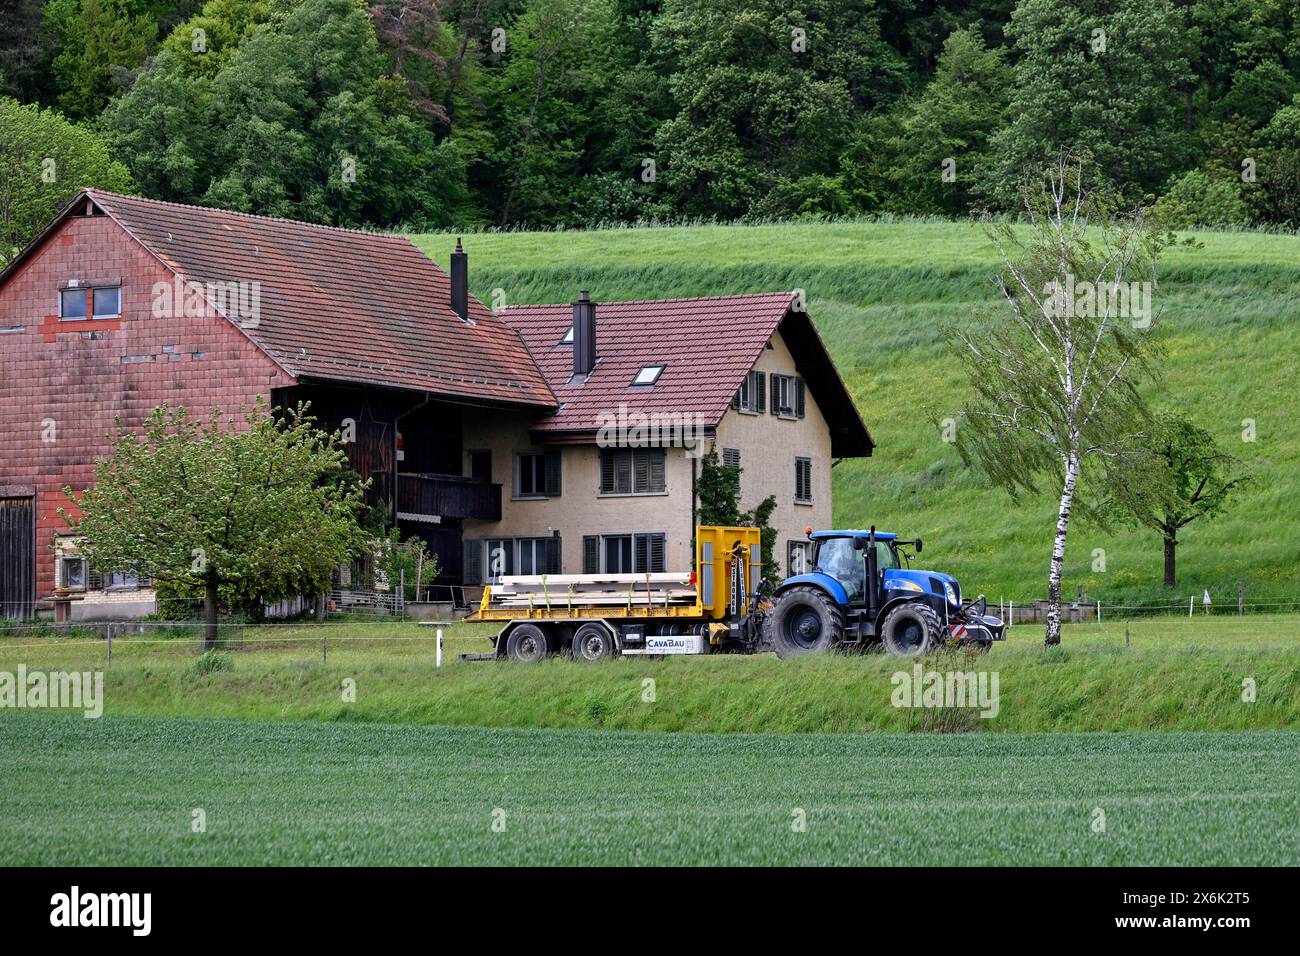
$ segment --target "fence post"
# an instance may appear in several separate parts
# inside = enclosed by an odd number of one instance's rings
[[[442,664],[443,650],[443,631],[440,627],[436,632],[436,659],[435,664],[436,668],[440,668]]]
[[[1009,602],[1008,607],[1007,628],[1010,629],[1013,623],[1014,613],[1014,602]]]
[[[112,639],[113,625],[110,621],[106,627],[107,659],[106,667],[111,667],[112,661]]]
[[[327,647],[328,631],[323,629],[322,636],[322,661],[323,665],[327,664]]]
[[[1194,614],[1194,605],[1195,597],[1193,594],[1189,599],[1189,618],[1192,618]]]
[[[1096,610],[1097,622],[1100,624],[1102,620],[1102,615],[1101,606],[1098,598],[1096,605]]]
[[[1244,582],[1239,580],[1237,584],[1238,604],[1238,610],[1239,616],[1244,616]]]

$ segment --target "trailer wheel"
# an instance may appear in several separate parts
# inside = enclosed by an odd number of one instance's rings
[[[593,663],[608,659],[613,656],[615,651],[613,639],[605,625],[588,622],[578,629],[573,638],[572,649],[575,660]]]
[[[844,623],[842,609],[819,587],[794,587],[777,597],[774,609],[768,615],[765,623],[777,654],[781,659],[828,650],[843,639]]]
[[[881,639],[886,650],[897,656],[922,656],[930,653],[937,645],[942,628],[938,615],[928,604],[914,601],[896,606],[886,617],[881,628]]]
[[[521,624],[509,633],[506,647],[507,655],[511,660],[528,663],[538,663],[549,651],[549,643],[545,634],[539,627],[531,624]]]

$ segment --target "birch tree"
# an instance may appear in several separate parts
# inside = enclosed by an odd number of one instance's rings
[[[1142,444],[1151,416],[1137,388],[1149,375],[1158,255],[1166,240],[1141,209],[1124,212],[1114,194],[1094,178],[1087,154],[1066,153],[1021,190],[1026,224],[994,226],[989,232],[1003,262],[997,278],[1001,304],[999,316],[944,330],[966,369],[974,392],[958,420],[956,446],[966,464],[974,464],[1015,497],[1050,487],[1060,494],[1048,569],[1047,646],[1060,642],[1062,573],[1071,520],[1085,475],[1101,479]]]

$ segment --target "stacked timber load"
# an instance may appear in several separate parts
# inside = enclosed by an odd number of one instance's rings
[[[697,591],[691,582],[689,573],[652,573],[648,574],[631,574],[507,576],[491,586],[490,605],[495,608],[541,609],[562,610],[567,607],[607,607],[614,609],[620,606],[667,608],[695,604]]]

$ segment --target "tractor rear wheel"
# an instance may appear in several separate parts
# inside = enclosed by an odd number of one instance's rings
[[[549,643],[546,634],[537,626],[530,624],[521,624],[509,633],[506,646],[507,656],[514,661],[532,663],[539,662],[550,650]]]
[[[604,624],[588,623],[581,626],[574,635],[572,643],[572,651],[575,661],[596,662],[609,659],[615,652],[613,638]]]
[[[768,631],[768,639],[781,659],[825,651],[840,643],[844,635],[844,621],[842,609],[820,588],[803,586],[791,588],[777,597],[773,609],[767,615],[765,624]]]
[[[922,656],[928,654],[937,646],[943,629],[937,613],[927,604],[917,601],[897,605],[887,615],[881,628],[881,639],[886,650],[897,656]]]

